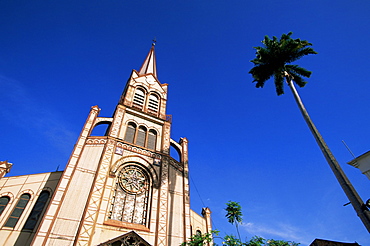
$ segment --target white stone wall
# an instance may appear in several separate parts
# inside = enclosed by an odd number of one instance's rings
[[[35,232],[21,232],[22,228],[34,206],[41,191],[48,190],[50,193],[49,201],[60,179],[62,172],[54,172],[50,173],[45,173],[28,175],[0,178],[0,196],[9,196],[11,199],[0,217],[0,245],[29,245],[31,239]],[[12,212],[18,201],[20,196],[26,193],[30,193],[31,198],[21,216],[15,227],[11,228],[3,227]],[[17,238],[21,235],[20,240]]]

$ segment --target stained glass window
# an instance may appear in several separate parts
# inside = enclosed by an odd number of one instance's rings
[[[128,165],[121,169],[117,175],[117,179],[115,193],[112,201],[111,208],[111,212],[109,218],[115,220],[139,224],[146,225],[147,219],[147,212],[149,199],[150,189],[150,182],[147,173],[141,168],[135,165]]]

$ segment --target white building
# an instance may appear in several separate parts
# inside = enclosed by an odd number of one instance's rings
[[[167,93],[168,84],[161,84],[157,78],[154,44],[139,71],[133,70],[112,117],[99,117],[99,106],[92,107],[77,141],[64,171],[11,177],[3,177],[10,169],[12,164],[5,161],[0,162],[0,245],[59,245],[154,245],[158,246],[179,245],[195,233],[205,233],[211,230],[210,209],[204,208],[201,216],[190,209],[188,173],[188,140],[184,137],[178,142],[170,138],[171,117],[166,115]],[[91,136],[94,127],[102,124],[108,126],[105,136]],[[176,160],[170,156],[170,145],[179,153],[180,159]]]
[[[356,158],[349,162],[347,163],[355,167],[360,169],[360,171],[368,177],[369,180],[370,178],[370,151],[369,151],[365,153]]]

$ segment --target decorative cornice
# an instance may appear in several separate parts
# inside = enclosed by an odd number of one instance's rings
[[[136,224],[120,221],[109,219],[108,220],[104,222],[104,225],[119,227],[126,228],[128,229],[141,231],[150,232],[150,229],[144,226],[145,225]]]
[[[157,159],[162,159],[162,157],[160,154],[156,154],[156,153],[137,146],[136,146],[121,142],[117,142],[116,147],[116,152],[114,153],[118,154],[119,150],[117,149],[121,148],[122,150],[126,150],[130,151],[147,156]],[[122,151],[122,153],[121,156],[123,153]]]
[[[107,139],[105,138],[106,139],[96,138],[90,138],[86,141],[86,145],[103,145],[107,143]]]
[[[158,117],[151,114],[146,113],[141,111],[142,110],[135,110],[135,108],[131,107],[127,107],[126,110],[126,112],[136,116],[138,116],[145,119],[155,123],[163,125],[164,121],[163,119]]]
[[[170,156],[169,156],[165,154],[159,154],[139,146],[133,145],[127,143],[121,142],[115,139],[109,139],[109,141],[113,141],[116,142],[116,147],[114,153],[118,155],[122,155],[124,154],[124,150],[130,151],[135,153],[153,158],[159,162],[163,159],[165,155],[168,159],[169,164],[177,169],[177,170],[182,171],[184,170],[184,166],[183,163],[177,161]],[[86,141],[86,145],[103,145],[107,143],[108,140],[105,136],[103,140],[102,137],[88,137],[90,138]]]

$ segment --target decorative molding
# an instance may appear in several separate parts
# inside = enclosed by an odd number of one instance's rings
[[[126,143],[118,142],[117,142],[116,146],[116,150],[117,152],[117,148],[122,148],[120,149],[131,151],[140,154],[157,159],[162,159],[162,156],[153,152],[140,147],[131,145]]]
[[[9,173],[11,169],[13,164],[8,162],[9,161],[0,161],[0,178],[4,177],[7,173]]]
[[[150,232],[150,229],[143,225],[139,224],[137,224],[126,222],[115,220],[108,219],[108,220],[103,223],[105,225],[119,227],[134,230],[142,231],[146,232]]]
[[[170,150],[170,125],[171,127],[170,123],[166,122],[164,125],[164,129],[163,144],[163,151],[165,154],[169,154]]]
[[[98,170],[92,193],[88,203],[87,209],[83,219],[79,235],[77,235],[77,240],[78,240],[76,245],[90,245],[94,232],[94,228],[97,221],[98,214],[100,209],[100,205],[102,201],[103,194],[109,168],[110,163],[112,158],[115,145],[115,141],[109,138],[107,146],[102,158],[101,164]]]
[[[145,169],[150,173],[151,178],[153,182],[153,187],[158,188],[160,184],[159,183],[158,171],[154,168],[154,166],[150,161],[146,159],[141,156],[135,155],[126,155],[125,153],[125,155],[110,166],[110,171],[109,173],[110,177],[115,177],[118,170],[119,170],[125,166],[130,164],[135,163]]]
[[[111,131],[109,135],[113,137],[118,137],[119,130],[122,122],[123,117],[125,110],[123,109],[124,108],[118,107],[113,121],[113,125]]]
[[[86,141],[86,145],[103,145],[107,143],[107,139],[94,138],[90,138]]]
[[[158,206],[157,229],[156,234],[157,232],[156,245],[159,246],[167,246],[167,227],[168,205],[168,165],[167,161],[168,157],[162,161],[161,176],[161,182],[159,194]]]

